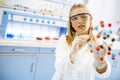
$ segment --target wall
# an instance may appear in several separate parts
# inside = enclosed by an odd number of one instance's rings
[[[91,12],[93,16],[93,23],[94,25],[98,25],[100,20],[104,20],[107,25],[109,22],[113,24],[113,27],[112,28],[115,33],[116,33],[118,29],[120,26],[120,24],[117,23],[118,19],[120,22],[120,9],[119,11],[120,4],[119,6],[120,0],[96,0],[98,1],[94,0],[89,0],[88,6],[90,7]]]

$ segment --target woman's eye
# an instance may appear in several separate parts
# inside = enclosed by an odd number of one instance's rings
[[[72,19],[73,21],[77,20],[77,17],[73,17]]]
[[[87,16],[86,15],[82,15],[81,18],[87,18]]]

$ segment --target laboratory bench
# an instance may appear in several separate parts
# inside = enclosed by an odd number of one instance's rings
[[[55,71],[54,67],[55,55],[54,57],[55,51],[56,42],[45,42],[37,41],[21,40],[5,39],[0,39],[0,80],[51,80],[52,77]]]

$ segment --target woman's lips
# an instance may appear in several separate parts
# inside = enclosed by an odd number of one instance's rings
[[[80,25],[80,26],[77,27],[81,29],[85,28],[85,26],[84,25]]]

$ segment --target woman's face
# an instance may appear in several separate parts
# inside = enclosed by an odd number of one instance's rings
[[[83,35],[88,34],[88,29],[89,31],[90,24],[92,20],[92,18],[89,13],[88,10],[87,10],[83,8],[77,8],[73,9],[70,13],[70,20],[72,24],[72,26],[79,35]]]

